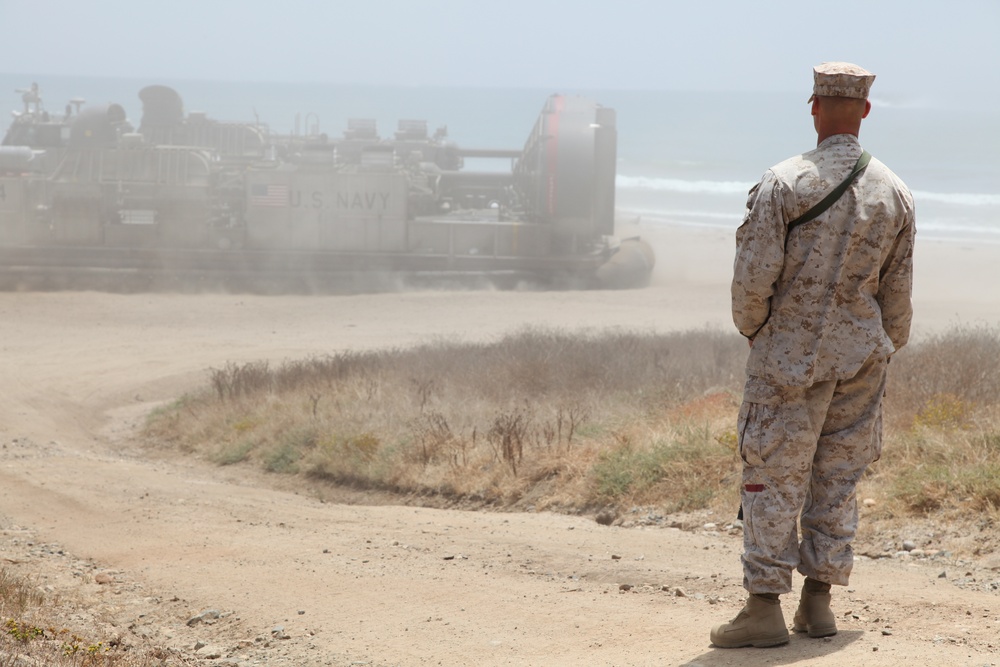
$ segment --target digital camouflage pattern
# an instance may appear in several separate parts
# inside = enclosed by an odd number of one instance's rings
[[[744,221],[738,230],[732,296],[734,324],[752,343],[747,363],[747,380],[738,422],[740,454],[743,460],[744,586],[752,593],[784,593],[791,590],[791,570],[830,584],[847,585],[853,561],[851,545],[857,526],[856,483],[881,450],[881,408],[888,358],[907,342],[912,316],[911,296],[915,211],[909,190],[884,164],[874,158],[838,201],[816,218],[788,232],[787,224],[809,210],[850,173],[863,150],[855,136],[841,133],[825,139],[816,149],[773,166],[749,193]],[[801,542],[797,534],[796,520],[801,518]]]
[[[871,355],[887,357],[907,342],[911,320],[912,259],[915,228],[913,199],[903,182],[875,157],[840,199],[819,217],[794,229],[786,239],[787,224],[811,208],[850,173],[862,151],[856,137],[842,133],[828,138],[816,149],[783,162],[770,169],[749,194],[744,222],[737,231],[737,250],[732,287],[732,313],[738,330],[753,341],[746,372],[780,385],[803,386],[819,381],[852,378]]]
[[[813,96],[848,97],[862,99],[867,99],[876,75],[852,63],[840,62],[827,62],[814,67],[814,79]],[[812,95],[808,101],[812,102]]]
[[[778,387],[752,377],[748,378],[738,420],[740,454],[743,460],[744,553],[742,557],[745,589],[753,593],[788,593],[791,589],[792,570],[826,583],[846,586],[853,564],[852,544],[858,521],[855,487],[868,465],[879,458],[882,444],[881,399],[885,386],[887,361],[873,356],[851,380],[820,382],[807,387]],[[801,510],[802,533],[800,542],[795,525]]]

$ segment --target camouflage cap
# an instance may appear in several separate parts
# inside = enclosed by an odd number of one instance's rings
[[[813,93],[808,102],[812,102],[814,96],[846,97],[862,99],[867,99],[870,88],[876,76],[860,67],[851,63],[843,62],[825,62],[814,67],[814,82]]]

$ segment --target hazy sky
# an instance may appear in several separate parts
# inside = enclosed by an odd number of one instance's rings
[[[156,78],[555,88],[565,91],[617,88],[647,89],[792,91],[811,87],[811,66],[825,60],[851,60],[875,72],[879,78],[875,90],[898,95],[958,96],[964,100],[1000,100],[1000,0],[844,0],[822,3],[793,0],[657,0],[332,0],[309,2],[302,0],[0,0],[0,71],[35,75],[54,74]]]

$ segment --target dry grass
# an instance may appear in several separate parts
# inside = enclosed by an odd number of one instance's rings
[[[735,419],[742,387],[746,345],[742,338],[709,330],[660,335],[617,331],[592,335],[528,329],[490,343],[438,343],[405,350],[345,354],[288,362],[274,368],[262,363],[211,369],[207,388],[156,414],[147,425],[147,436],[226,465],[240,463],[301,477],[303,483],[344,485],[418,496],[425,502],[581,511],[649,504],[667,512],[712,509],[728,514],[738,501]],[[1000,506],[1000,427],[996,412],[1000,393],[1000,336],[988,328],[958,328],[906,348],[892,360],[886,403],[886,442],[883,457],[868,473],[863,492],[878,500],[878,512],[885,517],[991,510]]]
[[[26,667],[33,666],[58,667],[150,667],[164,665],[160,652],[153,650],[149,651],[121,644],[118,637],[96,637],[79,628],[72,629],[72,620],[65,622],[80,605],[71,599],[43,594],[36,583],[5,568],[0,568],[0,667]]]
[[[262,363],[211,369],[207,388],[156,414],[147,427],[148,436],[224,464],[249,463],[276,473],[296,474],[308,480],[445,499],[504,506],[561,507],[580,510],[612,504],[652,502],[674,472],[694,455],[672,452],[711,449],[727,465],[718,465],[709,486],[717,487],[730,472],[732,454],[716,441],[733,428],[726,416],[734,407],[741,380],[745,344],[736,337],[708,331],[663,336],[626,332],[587,335],[529,329],[488,344],[429,344],[412,349],[344,354],[285,363],[273,369]],[[629,483],[631,452],[649,449],[660,457],[646,462],[663,470],[635,473],[641,478]],[[699,501],[678,500],[683,508]]]
[[[885,512],[901,516],[936,514],[941,517],[970,515],[995,516],[1000,506],[1000,335],[995,329],[983,327],[959,327],[906,349],[891,364],[887,400],[889,415],[883,458],[872,469],[869,475],[881,481],[877,490],[885,500]]]

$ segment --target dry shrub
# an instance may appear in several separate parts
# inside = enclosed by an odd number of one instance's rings
[[[201,453],[223,464],[246,462],[277,473],[298,474],[315,481],[390,490],[414,496],[514,506],[556,506],[567,509],[650,504],[673,510],[729,507],[737,496],[739,461],[735,453],[735,426],[747,349],[740,336],[709,331],[662,334],[620,331],[571,333],[530,328],[487,344],[436,342],[411,348],[318,357],[276,365],[229,365],[211,374],[208,388],[152,415],[146,432],[157,442]],[[1000,391],[1000,339],[994,329],[960,327],[906,347],[891,362],[886,403],[887,425],[883,457],[864,480],[886,513],[927,513],[958,507],[995,507],[998,460],[996,413]]]
[[[662,335],[650,333],[618,332],[572,334],[558,331],[529,328],[493,343],[432,343],[409,349],[340,354],[286,362],[274,370],[265,361],[240,365],[228,363],[221,369],[210,369],[211,383],[219,399],[240,399],[272,392],[300,391],[305,388],[341,394],[349,383],[368,399],[383,382],[393,384],[398,391],[409,388],[413,402],[426,409],[435,401],[464,394],[482,397],[499,404],[544,397],[549,400],[561,396],[598,396],[601,400],[620,392],[634,393],[641,386],[655,398],[675,401],[713,386],[728,386],[741,381],[745,350],[738,337],[709,330]]]
[[[884,496],[883,513],[903,516],[990,510],[1000,507],[1000,451],[997,421],[998,398],[1000,394],[1000,332],[995,328],[980,326],[958,326],[907,347],[894,357],[889,370],[889,385],[886,398],[887,432],[882,458],[873,468]]]
[[[670,437],[670,424],[704,423],[734,410],[747,347],[740,337],[707,330],[663,335],[622,331],[572,333],[531,328],[490,343],[431,343],[410,349],[341,354],[269,365],[262,362],[211,369],[207,389],[153,415],[145,431],[153,440],[200,453],[221,464],[249,463],[275,473],[300,474],[314,480],[416,493],[470,498],[492,503],[525,503],[579,507],[612,500],[604,495],[594,496],[591,465],[603,450],[615,447],[615,434],[633,427],[638,449],[654,447],[656,438]],[[653,494],[629,492],[614,501],[653,500]],[[684,508],[701,500],[676,501]],[[670,495],[672,487],[662,483],[659,490]]]
[[[517,476],[517,466],[522,462],[525,444],[528,439],[531,426],[531,416],[526,412],[515,409],[511,411],[503,411],[495,417],[486,435],[486,439],[493,449],[495,457],[509,466],[513,475]]]
[[[229,361],[222,369],[210,369],[211,382],[217,396],[221,400],[231,400],[258,393],[270,388],[274,379],[267,361],[260,361],[240,365]]]
[[[467,465],[467,450],[465,440],[458,434],[454,432],[446,416],[439,412],[433,412],[419,415],[414,421],[413,428],[416,444],[413,452],[418,455],[418,462],[425,466],[440,460],[443,456],[453,465]],[[472,434],[472,442],[476,440],[476,433]]]
[[[909,426],[922,415],[924,419],[942,419],[947,422],[966,420],[979,410],[995,408],[1000,392],[1000,330],[991,327],[961,325],[906,347],[893,357],[889,370],[889,383],[886,399],[887,408],[896,425]]]

